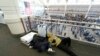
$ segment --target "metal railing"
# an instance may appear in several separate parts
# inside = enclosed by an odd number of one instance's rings
[[[93,23],[91,22],[87,22],[81,21],[83,22],[69,20],[55,19],[47,18],[49,19],[42,18],[38,17],[40,18],[29,17],[25,17],[27,18],[22,18],[22,22],[26,32],[33,31],[37,31],[37,25],[42,24],[47,24],[48,31],[50,31],[56,35],[59,36],[64,37],[68,37],[68,36],[75,40],[87,42],[91,43],[95,44],[93,43],[100,44],[100,38],[99,37],[95,37],[96,39],[96,41],[95,42],[91,42],[86,40],[85,39],[84,37],[80,37],[79,33],[76,35],[79,37],[75,38],[75,35],[73,35],[71,29],[73,28],[71,27],[76,27],[77,28],[77,31],[81,31],[79,30],[78,29],[82,28],[90,30],[94,33],[93,30],[100,30],[100,24],[98,24],[94,22]],[[93,27],[89,27],[89,25],[99,26],[99,28]],[[64,29],[64,27],[65,25],[66,27],[65,28],[67,29]],[[85,24],[83,27],[82,24]],[[73,36],[71,36],[72,34]]]

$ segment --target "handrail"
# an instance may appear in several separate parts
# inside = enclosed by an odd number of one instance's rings
[[[52,24],[61,24],[61,25],[67,25],[68,26],[82,27],[82,28],[87,28],[87,29],[98,29],[99,30],[98,28],[94,28],[94,27],[86,27],[86,26],[81,26],[81,25],[73,25],[73,24],[67,24],[59,21],[57,22],[56,20],[55,22],[52,22]],[[47,21],[47,19],[45,20],[42,19],[42,20],[34,20],[34,21],[38,21],[38,22],[51,23],[50,21]],[[100,24],[94,24],[94,25],[100,25]],[[55,20],[54,18],[53,20]],[[63,20],[62,20],[63,21]],[[71,21],[70,22],[71,22]],[[75,21],[76,22],[76,21]],[[90,24],[90,23],[89,24]],[[93,23],[92,23],[93,24]]]
[[[81,23],[87,24],[98,25],[100,26],[100,24],[88,22],[82,22],[84,21],[81,22],[77,21],[67,20],[55,19],[50,20],[52,19],[41,19],[37,21],[43,20],[41,21],[52,21],[52,20],[60,22],[64,21],[62,22],[69,22],[76,23],[80,23],[83,24]],[[34,19],[34,21],[35,21],[35,20]]]

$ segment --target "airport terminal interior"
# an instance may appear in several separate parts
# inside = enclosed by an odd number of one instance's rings
[[[0,0],[0,56],[100,56],[100,0]],[[71,40],[71,46],[68,45],[69,42],[68,38]],[[53,39],[51,43],[49,40],[49,36],[50,37]],[[65,44],[63,47],[62,42],[66,42],[66,46]],[[51,34],[51,35],[48,34],[52,33]],[[47,44],[44,43],[46,42]],[[41,52],[39,51],[42,50]],[[72,54],[74,53],[75,55]],[[34,41],[34,45],[33,43]],[[64,41],[65,40],[67,41]],[[62,47],[59,47],[60,46]]]

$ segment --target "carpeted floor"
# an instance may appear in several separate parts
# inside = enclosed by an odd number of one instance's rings
[[[37,51],[33,49],[29,49],[28,47],[21,43],[19,37],[21,36],[17,36],[11,35],[11,34],[7,26],[2,24],[0,24],[0,56],[51,56],[49,55],[48,54],[44,52],[42,53],[38,53]],[[100,47],[97,47],[88,45],[84,45],[80,43],[79,43],[76,41],[72,41],[72,50],[79,56],[100,56]],[[54,48],[56,52],[55,56],[69,56],[67,54],[60,50],[56,48]]]

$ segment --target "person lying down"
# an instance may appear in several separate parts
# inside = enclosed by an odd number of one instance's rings
[[[39,52],[47,51],[49,53],[56,53],[54,52],[56,51],[52,50],[52,46],[51,45],[48,41],[46,37],[42,37],[38,35],[35,35],[31,42],[30,43],[29,48],[33,48],[37,50]]]
[[[49,32],[47,34],[48,42],[52,45],[57,47],[65,52],[71,56],[78,56],[69,48],[71,45],[71,41],[70,37],[65,37],[67,38],[62,37],[58,37],[53,34]]]
[[[71,41],[70,37],[65,38],[63,37],[58,37],[53,34],[49,32],[48,31],[46,39],[45,37],[38,36],[40,35],[35,35],[33,39],[30,43],[30,46],[28,47],[32,48],[37,49],[37,51],[41,52],[46,51],[51,53],[55,53],[55,52],[52,48],[52,46],[54,46],[62,50],[71,56],[78,56],[69,48],[71,45]]]

